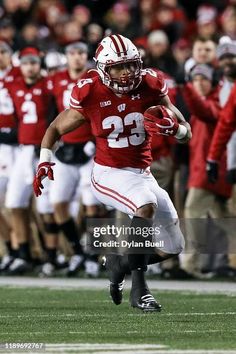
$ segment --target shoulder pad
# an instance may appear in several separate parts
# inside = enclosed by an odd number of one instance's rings
[[[167,83],[166,85],[165,79],[165,75],[163,72],[156,69],[151,68],[147,68],[143,70],[142,71],[142,75],[144,76],[146,84],[151,88],[157,90],[159,90],[161,95],[165,96],[168,92]]]

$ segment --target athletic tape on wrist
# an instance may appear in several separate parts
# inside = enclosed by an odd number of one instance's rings
[[[177,132],[175,136],[177,139],[181,139],[185,137],[187,133],[187,128],[183,125],[179,124],[179,126]]]
[[[39,163],[47,162],[51,162],[52,156],[52,151],[49,149],[45,148],[41,148],[40,153],[40,158]]]

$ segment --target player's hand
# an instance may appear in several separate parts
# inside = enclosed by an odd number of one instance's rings
[[[144,126],[147,131],[151,134],[157,134],[169,136],[175,136],[177,132],[179,127],[179,123],[170,117],[168,115],[168,111],[167,113],[166,109],[161,106],[155,106],[147,109],[144,113]]]
[[[53,165],[54,167],[55,163],[45,162],[39,164],[37,170],[36,174],[34,178],[33,185],[34,192],[36,196],[37,197],[41,195],[42,193],[42,189],[44,188],[42,182],[43,179],[47,177],[50,180],[54,180],[54,177],[52,167]]]
[[[206,167],[206,169],[208,177],[208,181],[211,183],[216,183],[217,179],[218,179],[219,171],[218,172],[219,168],[218,163],[215,161],[207,160]]]
[[[236,184],[236,168],[232,169],[231,169],[227,171],[226,178],[227,182],[231,184]]]

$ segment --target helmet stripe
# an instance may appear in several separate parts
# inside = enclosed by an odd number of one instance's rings
[[[118,39],[120,42],[123,50],[122,50],[126,55],[127,53],[124,42],[122,38],[118,33],[117,35],[115,36],[119,38]]]
[[[121,51],[119,47],[118,43],[114,35],[111,35],[110,37],[114,45],[117,52],[118,56],[121,56]]]

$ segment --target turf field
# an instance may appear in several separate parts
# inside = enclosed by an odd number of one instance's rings
[[[118,306],[113,305],[106,290],[96,290],[74,289],[68,290],[41,288],[22,288],[2,287],[0,293],[0,342],[21,342],[70,343],[71,350],[65,352],[81,353],[100,353],[102,346],[93,346],[81,349],[76,349],[76,344],[83,343],[109,343],[107,350],[102,352],[113,353],[120,348],[113,343],[120,343],[132,345],[151,345],[146,348],[157,348],[150,353],[159,353],[159,349],[165,346],[165,350],[179,349],[178,353],[182,353],[181,349],[221,349],[223,354],[228,349],[236,349],[236,296],[231,294],[226,295],[220,294],[199,294],[188,292],[179,292],[167,291],[153,292],[163,305],[162,313],[144,314],[138,310],[129,307],[128,292],[125,293],[125,300],[123,304]],[[147,349],[139,353],[149,353]],[[64,352],[57,350],[53,352]],[[137,351],[133,350],[129,353]]]

